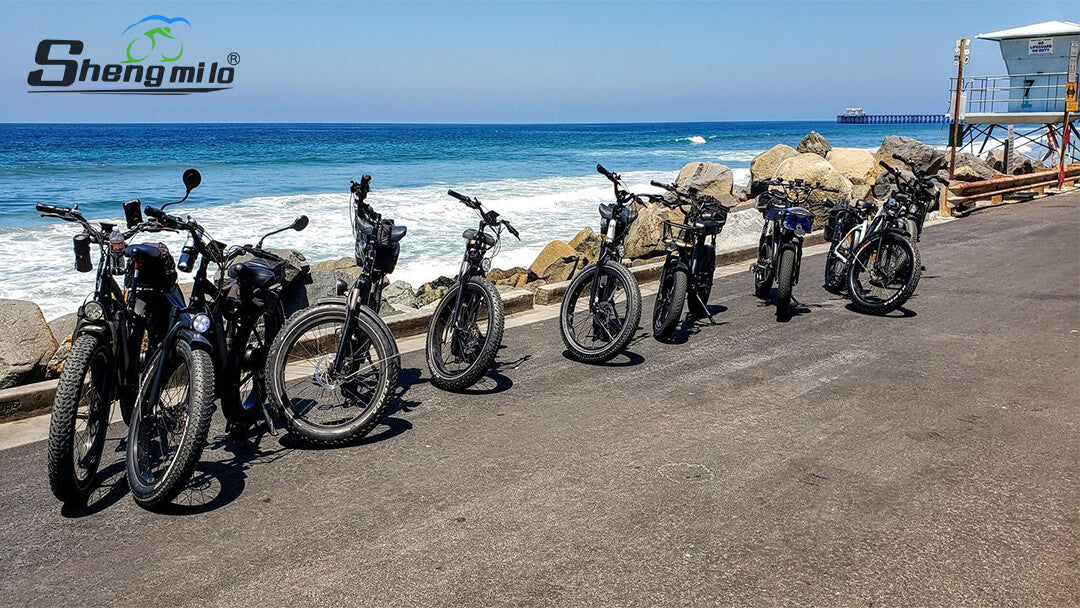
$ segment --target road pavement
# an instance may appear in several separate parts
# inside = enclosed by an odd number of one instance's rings
[[[602,367],[567,360],[554,318],[508,328],[495,370],[469,395],[444,394],[427,383],[422,351],[405,355],[402,393],[389,420],[359,446],[310,450],[289,437],[263,437],[257,447],[222,446],[220,419],[193,486],[163,514],[142,510],[127,495],[118,440],[123,429],[115,429],[106,454],[103,485],[85,509],[62,509],[48,491],[42,441],[0,451],[0,598],[4,605],[392,606],[507,605],[608,606],[909,606],[1078,605],[1080,593],[1080,194],[1067,194],[983,212],[927,229],[920,247],[927,271],[906,309],[888,318],[863,317],[820,288],[824,255],[807,257],[796,295],[804,305],[789,323],[777,323],[772,308],[751,296],[752,278],[746,272],[718,278],[711,297],[717,323],[686,326],[675,344],[660,344],[643,330],[626,355]],[[651,319],[651,295],[642,318]]]

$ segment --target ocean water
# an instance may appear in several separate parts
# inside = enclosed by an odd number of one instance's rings
[[[307,231],[282,233],[266,241],[269,246],[297,248],[313,262],[350,255],[353,247],[348,211],[348,184],[366,172],[374,176],[369,201],[379,212],[410,228],[394,278],[417,284],[457,270],[463,250],[461,231],[474,224],[474,213],[446,195],[448,187],[475,196],[512,222],[521,231],[521,242],[508,237],[494,263],[499,267],[527,265],[550,239],[570,239],[581,227],[598,224],[597,205],[612,198],[611,186],[593,169],[598,162],[622,175],[635,191],[647,192],[649,179],[671,181],[682,166],[690,161],[713,161],[732,167],[737,184],[747,183],[751,158],[778,142],[794,146],[810,130],[819,131],[835,146],[876,149],[885,135],[904,134],[938,146],[947,140],[943,125],[841,125],[830,122],[731,122],[697,123],[529,125],[194,124],[48,125],[0,124],[0,297],[35,300],[49,319],[71,312],[92,289],[93,275],[74,272],[71,238],[77,231],[73,225],[37,216],[34,203],[77,204],[89,220],[121,220],[122,202],[135,198],[156,205],[182,197],[181,173],[190,166],[200,170],[204,181],[185,204],[171,208],[196,218],[216,238],[230,244],[255,242],[261,235],[303,213],[312,219]],[[717,244],[722,247],[754,237],[730,223]],[[178,252],[182,236],[150,235]]]

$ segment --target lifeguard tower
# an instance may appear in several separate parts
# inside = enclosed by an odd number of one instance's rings
[[[1076,115],[1066,112],[1066,93],[1071,61],[1075,72],[1077,48],[1080,44],[1080,24],[1063,21],[1051,21],[978,35],[976,39],[998,41],[1007,76],[963,76],[960,90],[957,96],[957,78],[951,79],[949,119],[957,118],[960,125],[956,145],[980,156],[988,147],[1004,146],[1011,133],[1013,150],[1021,146],[1029,148],[1029,154],[1049,166],[1057,166],[1063,158],[1067,163],[1080,161]],[[966,40],[958,43],[958,54],[965,47]],[[959,99],[959,112],[956,107],[955,99]]]

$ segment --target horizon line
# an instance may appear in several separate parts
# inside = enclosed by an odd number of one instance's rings
[[[764,119],[700,120],[620,121],[514,122],[420,122],[385,121],[196,121],[166,121],[158,122],[136,121],[40,121],[36,122],[18,121],[0,121],[0,125],[235,125],[258,124],[304,124],[349,125],[414,126],[490,126],[577,125],[629,125],[652,124],[712,124],[764,122],[775,123],[822,122],[842,123],[835,122],[835,116],[828,118]]]

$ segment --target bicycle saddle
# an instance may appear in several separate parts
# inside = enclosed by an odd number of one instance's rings
[[[407,232],[407,226],[401,225],[396,225],[391,228],[390,239],[391,243],[395,243],[399,241],[406,236]]]
[[[259,288],[264,288],[275,282],[278,276],[277,272],[273,269],[267,266],[265,262],[256,258],[245,262],[232,264],[228,270],[229,277],[241,282],[252,285]]]

